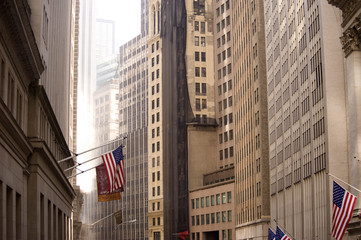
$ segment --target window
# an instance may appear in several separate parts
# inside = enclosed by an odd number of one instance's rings
[[[201,208],[204,208],[204,197],[201,197]]]
[[[204,33],[205,33],[205,22],[201,22],[201,31],[199,32]]]
[[[201,69],[201,75],[202,77],[206,77],[206,69],[207,68],[203,67]]]
[[[227,199],[226,198],[226,193],[222,193],[222,204],[225,204]]]
[[[160,181],[160,171],[157,171],[157,181]]]
[[[195,61],[199,61],[200,60],[199,56],[199,52],[195,52]]]
[[[199,67],[195,67],[195,75],[196,77],[200,77],[200,68]]]
[[[194,199],[191,200],[192,208],[193,210],[195,207],[195,203]]]
[[[207,100],[206,99],[202,99],[202,109],[206,109],[207,107]]]
[[[223,160],[223,150],[220,150],[219,153],[220,160]],[[218,205],[218,204],[217,203],[217,205]]]
[[[195,21],[195,31],[199,31],[199,22],[197,21]]]
[[[159,197],[160,193],[160,186],[158,186],[157,189],[157,194]]]
[[[200,83],[195,83],[195,91],[196,93],[200,93]]]
[[[196,201],[196,207],[198,210],[199,206],[199,198],[197,198]]]
[[[201,46],[204,46],[202,47],[206,46],[206,41],[205,37],[201,37]]]
[[[206,61],[206,52],[201,52],[201,61],[204,62]]]
[[[207,196],[206,199],[206,207],[209,207],[210,201],[209,200],[209,196]]]
[[[227,202],[230,203],[232,202],[232,193],[231,192],[227,192]]]
[[[228,217],[228,222],[231,222],[232,220],[232,212],[230,209],[227,213]]]
[[[207,93],[207,90],[206,83],[202,83],[202,93],[205,94]]]
[[[226,211],[222,211],[222,222],[226,222],[227,220],[227,218]]]
[[[197,98],[196,101],[196,111],[200,111],[201,109],[200,103],[200,99]]]
[[[220,212],[218,212],[216,213],[217,223],[220,223],[221,221],[221,219]]]
[[[195,46],[199,46],[199,37],[197,36],[195,36]]]
[[[221,201],[221,195],[220,194],[216,194],[216,205],[220,205]]]

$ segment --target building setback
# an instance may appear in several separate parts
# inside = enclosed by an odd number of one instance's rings
[[[348,181],[351,171],[346,167],[349,163],[348,152],[346,107],[346,96],[344,76],[342,46],[339,40],[341,29],[340,24],[341,12],[330,5],[325,0],[317,1],[264,1],[267,67],[270,170],[271,224],[274,229],[277,223],[281,226],[293,237],[297,239],[329,239],[331,231],[332,189],[332,178],[328,177],[327,172]]]

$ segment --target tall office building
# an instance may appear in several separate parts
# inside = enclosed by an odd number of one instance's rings
[[[111,20],[101,19],[96,19],[95,28],[95,34],[96,40],[95,38],[96,50],[96,60],[98,61],[115,53],[115,22]]]
[[[149,161],[148,181],[149,211],[148,217],[149,223],[149,239],[172,239],[174,233],[188,230],[188,207],[187,130],[186,123],[191,121],[194,117],[191,107],[186,74],[185,52],[186,36],[186,9],[184,1],[168,1],[150,0],[149,5],[149,34],[148,43],[149,89],[149,133],[148,137]],[[156,177],[153,181],[153,172]]]
[[[346,98],[343,54],[341,43],[339,39],[341,31],[341,12],[330,5],[325,0],[315,1],[266,1],[264,6],[266,43],[268,98],[270,169],[271,219],[273,228],[277,224],[282,227],[293,237],[297,239],[329,239],[331,234],[332,186],[332,177],[326,175],[329,173],[347,181],[350,177],[350,171],[348,167],[352,160],[348,155]]]
[[[231,6],[233,10],[232,15],[232,38],[234,41],[232,52],[233,63],[234,99],[235,105],[234,109],[235,123],[235,150],[236,161],[235,165],[236,225],[236,235],[237,239],[249,239],[256,238],[267,235],[270,214],[269,179],[268,145],[267,92],[266,68],[263,1],[254,1],[242,0],[240,1],[232,1]],[[230,9],[230,4],[227,0],[225,8]]]
[[[230,0],[223,0],[219,1],[214,1],[213,14],[214,21],[213,28],[215,48],[214,65],[215,63],[215,86],[216,118],[219,126],[217,130],[218,136],[218,141],[217,148],[219,157],[217,162],[218,168],[222,168],[234,165],[235,142],[234,137],[234,115],[233,111],[234,107],[234,99],[233,95],[234,81],[232,77],[232,31],[231,24],[232,12]]]
[[[120,136],[126,136],[124,143],[126,148],[124,152],[125,162],[125,173],[126,177],[125,190],[122,194],[121,206],[123,217],[123,224],[118,227],[118,232],[122,239],[148,239],[148,144],[148,91],[147,36],[139,35],[120,47],[119,68],[119,90],[119,132]],[[142,5],[142,9],[147,7],[147,5]]]

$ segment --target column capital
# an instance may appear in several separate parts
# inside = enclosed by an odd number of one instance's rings
[[[350,24],[348,28],[344,30],[343,34],[340,39],[343,46],[343,49],[345,53],[346,57],[353,51],[361,51],[361,15],[359,15],[359,16],[355,18],[353,22]]]

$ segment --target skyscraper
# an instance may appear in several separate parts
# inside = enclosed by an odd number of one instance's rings
[[[149,133],[148,137],[149,161],[149,187],[148,191],[149,201],[149,239],[172,239],[174,233],[188,230],[188,195],[187,162],[187,130],[186,123],[195,118],[191,110],[190,99],[188,95],[188,85],[186,77],[186,65],[184,60],[186,39],[186,10],[184,1],[168,1],[150,0],[149,5],[149,36],[148,40],[149,90]],[[153,172],[160,175],[159,180],[152,181]],[[152,102],[159,107],[152,108]]]
[[[237,239],[242,238],[251,239],[267,235],[269,220],[270,209],[269,184],[268,123],[267,114],[268,110],[267,105],[267,89],[264,24],[263,1],[251,1],[245,0],[239,1],[232,1],[232,9],[241,9],[232,11],[232,38],[234,42],[232,51],[233,65],[234,94],[235,108],[234,106],[235,126],[236,159],[235,168],[236,176],[235,180],[236,208],[236,235]]]
[[[271,222],[273,226],[277,224],[287,230],[291,237],[298,239],[328,239],[331,232],[330,224],[332,204],[331,199],[331,177],[327,176],[327,172],[347,181],[350,173],[347,167],[350,161],[348,157],[346,113],[346,96],[344,76],[342,47],[339,38],[341,13],[325,1],[300,1],[264,1],[267,67],[270,167],[271,218],[276,220]]]

